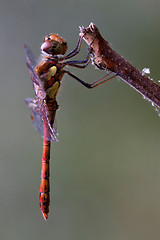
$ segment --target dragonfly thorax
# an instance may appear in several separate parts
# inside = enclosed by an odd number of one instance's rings
[[[67,42],[61,37],[55,34],[51,34],[51,35],[45,37],[44,41],[41,46],[41,48],[42,52],[52,55],[64,55],[67,50]]]

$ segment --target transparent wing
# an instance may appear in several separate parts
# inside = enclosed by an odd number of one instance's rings
[[[54,127],[52,128],[49,122],[48,115],[48,110],[46,104],[45,106],[43,101],[41,101],[41,102],[34,98],[26,98],[25,101],[27,105],[31,111],[31,119],[34,126],[37,131],[45,138],[50,141],[54,141],[58,142],[58,140],[56,136],[56,131]],[[44,122],[43,122],[44,120],[47,124],[47,131],[45,131],[44,130]],[[44,132],[45,132],[47,133],[45,134]],[[43,112],[42,110],[43,107]]]
[[[24,46],[25,50],[26,57],[28,62],[30,62],[30,63],[34,68],[36,65],[36,60],[34,55],[30,48],[25,44]]]
[[[32,52],[29,47],[25,45],[24,47],[25,49],[26,59],[26,63],[28,67],[30,74],[31,79],[33,84],[34,91],[37,97],[41,99],[45,99],[46,95],[46,92],[45,92],[43,84],[40,78],[37,73],[36,73],[34,68],[35,68],[36,63],[35,58]]]

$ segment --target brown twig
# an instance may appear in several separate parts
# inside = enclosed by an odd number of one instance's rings
[[[113,50],[112,49],[109,45],[107,41],[102,37],[98,29],[95,25],[96,24],[91,23],[88,28],[81,27],[80,30],[80,36],[84,35],[83,38],[90,47],[91,45],[91,56],[93,64],[99,69],[108,70],[114,73],[118,76],[137,91],[142,94],[144,98],[148,99],[150,101],[159,108],[160,108],[160,86],[158,85],[145,75],[125,60]]]

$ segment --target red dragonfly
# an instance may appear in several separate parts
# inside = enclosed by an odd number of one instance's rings
[[[49,212],[50,196],[49,172],[50,150],[51,141],[58,141],[56,134],[56,131],[54,127],[54,121],[56,113],[58,106],[56,99],[57,94],[60,86],[63,75],[66,73],[86,87],[88,88],[92,88],[96,87],[106,81],[104,77],[90,84],[85,82],[67,70],[64,69],[65,66],[69,66],[81,68],[85,68],[89,64],[90,60],[90,47],[89,45],[87,57],[84,61],[74,61],[68,60],[79,53],[84,33],[79,39],[76,48],[69,53],[65,57],[64,55],[67,49],[67,42],[57,34],[51,34],[45,37],[44,41],[41,46],[41,59],[40,64],[36,65],[35,57],[29,48],[25,44],[26,59],[26,63],[28,67],[33,86],[34,91],[36,96],[35,98],[27,98],[25,101],[31,111],[31,119],[36,130],[38,130],[43,137],[43,144],[42,163],[41,174],[40,193],[39,202],[41,211],[45,220],[47,220]],[[105,77],[109,75],[108,73]],[[109,80],[115,76],[108,79]]]

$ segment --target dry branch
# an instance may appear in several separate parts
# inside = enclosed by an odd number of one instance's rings
[[[91,23],[88,28],[81,27],[80,30],[80,36],[84,35],[83,38],[90,47],[91,45],[91,58],[93,63],[98,69],[110,71],[115,74],[137,91],[142,94],[144,98],[149,100],[150,101],[159,108],[160,108],[160,86],[154,82],[149,78],[129,63],[112,49],[109,45],[107,41],[102,37],[98,29],[95,25],[96,24]]]

